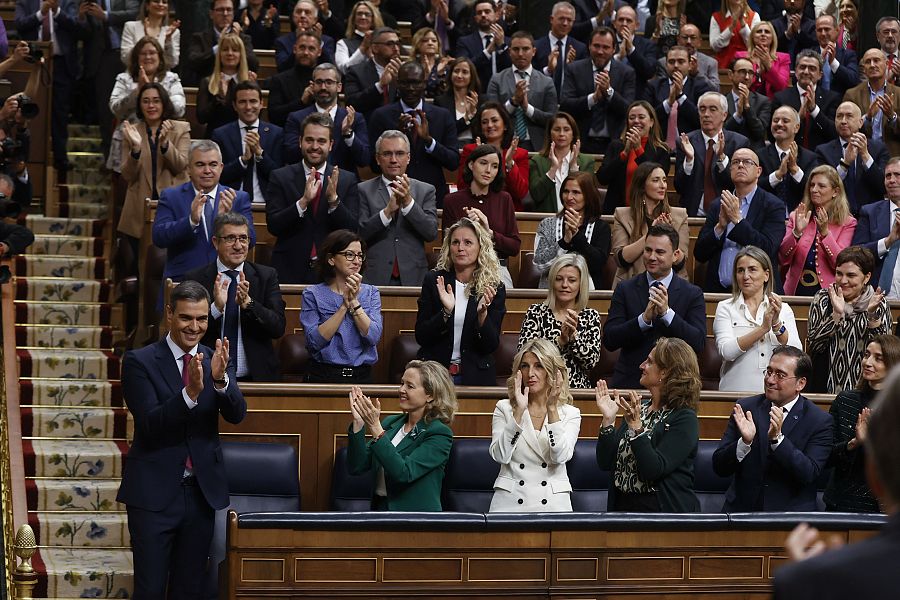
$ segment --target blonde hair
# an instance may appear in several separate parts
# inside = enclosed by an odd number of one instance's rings
[[[773,26],[769,21],[760,21],[752,27],[747,46],[747,59],[751,56],[755,47],[754,36],[758,29],[763,26],[768,27],[772,38],[772,42],[769,53],[770,56],[774,61],[777,57],[778,38]]]
[[[440,254],[436,266],[438,270],[455,271],[450,254],[450,244],[453,233],[459,228],[466,227],[475,232],[480,246],[476,267],[471,281],[466,285],[465,292],[467,298],[482,296],[487,288],[497,288],[501,283],[499,260],[493,246],[491,235],[484,227],[464,216],[445,231]]]
[[[580,277],[579,291],[575,303],[575,310],[580,312],[587,306],[589,298],[589,289],[590,273],[586,262],[582,255],[575,253],[566,253],[556,258],[551,264],[548,277],[548,294],[544,303],[549,307],[551,311],[555,311],[557,307],[557,302],[553,286],[556,277],[560,270],[566,267],[574,267],[579,271]]]
[[[235,49],[239,50],[241,56],[237,74],[237,82],[239,83],[249,79],[249,70],[246,50],[243,42],[240,36],[236,34],[231,33],[220,36],[213,71],[208,84],[208,90],[210,94],[216,95],[219,93],[221,69],[221,54],[224,49]]]
[[[406,364],[405,369],[416,369],[420,374],[422,385],[426,394],[431,397],[422,418],[426,424],[435,419],[449,425],[453,420],[458,404],[455,388],[447,369],[444,365],[435,361],[412,360]]]
[[[661,395],[664,407],[670,409],[688,408],[697,412],[699,405],[699,399],[701,387],[701,382],[696,352],[682,339],[661,337],[657,341],[653,350],[655,362],[663,373]]]
[[[850,215],[849,205],[843,183],[835,168],[828,165],[821,165],[811,170],[806,186],[802,203],[806,209],[810,211],[814,216],[814,210],[809,195],[809,191],[812,180],[816,175],[822,175],[830,182],[833,188],[837,189],[838,193],[833,199],[828,210],[831,223],[839,225],[843,224]],[[810,223],[815,223],[813,218]]]
[[[441,56],[443,56],[443,50],[440,38],[432,27],[422,27],[416,31],[412,38],[411,43],[412,44],[411,57],[412,60],[418,62],[421,55],[419,49],[419,47],[424,37],[429,33],[435,36],[437,43],[437,49],[436,56],[439,62]]]
[[[360,0],[353,5],[347,20],[347,27],[345,33],[345,38],[350,39],[354,36],[356,30],[355,23],[355,14],[360,6],[365,6],[373,13],[371,32],[384,26],[383,19],[380,12],[380,9],[367,0]]]
[[[515,389],[516,377],[525,354],[530,352],[535,355],[540,365],[544,367],[547,374],[547,384],[551,385],[559,373],[563,374],[560,387],[559,404],[568,404],[573,400],[570,388],[568,370],[557,346],[553,343],[543,338],[533,338],[523,343],[513,359],[511,374],[507,381],[508,394],[510,399],[515,398]]]

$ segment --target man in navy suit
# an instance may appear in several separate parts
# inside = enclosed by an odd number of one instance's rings
[[[781,106],[774,111],[770,128],[773,143],[763,147],[758,151],[762,173],[759,179],[759,186],[778,197],[785,205],[787,214],[794,210],[802,199],[810,172],[819,164],[815,153],[797,144],[795,139],[800,129],[800,118],[796,110],[789,106]]]
[[[553,79],[557,93],[557,97],[561,97],[566,66],[575,61],[588,57],[587,46],[570,35],[575,17],[575,9],[570,2],[563,0],[553,5],[550,18],[550,30],[548,34],[539,38],[535,42],[535,55],[532,61],[532,66]]]
[[[338,95],[342,89],[341,74],[334,64],[324,63],[314,67],[311,84],[314,90],[315,104],[307,108],[291,113],[286,121],[283,143],[283,154],[286,164],[293,164],[301,160],[299,141],[301,124],[307,115],[317,112],[328,114],[334,123],[333,139],[336,140],[327,161],[349,172],[356,172],[358,167],[369,166],[370,156],[368,132],[365,117],[351,106],[344,108],[337,105]]]
[[[885,199],[873,202],[862,207],[851,245],[859,245],[868,248],[877,259],[871,280],[873,286],[882,288],[889,299],[900,299],[900,262],[896,258],[900,249],[900,245],[895,245],[900,238],[900,157],[891,157],[884,168]],[[887,268],[887,272],[883,272],[889,258],[891,263]]]
[[[369,125],[369,139],[377,140],[385,130],[396,129],[405,132],[410,140],[411,159],[406,171],[409,177],[433,184],[436,190],[437,207],[441,209],[444,196],[448,191],[444,169],[455,170],[459,164],[459,154],[457,150],[457,136],[455,119],[448,110],[424,102],[426,74],[421,64],[417,62],[406,62],[399,68],[398,77],[399,101],[382,107],[373,113]],[[378,165],[373,161],[373,169]]]
[[[748,58],[736,58],[731,61],[729,68],[732,85],[730,93],[726,94],[726,99],[728,103],[728,117],[725,124],[725,128],[745,136],[755,148],[764,148],[771,120],[772,108],[771,101],[764,95],[751,90],[750,86],[754,77],[753,64]]]
[[[675,188],[681,196],[681,206],[685,207],[689,216],[705,216],[710,206],[723,190],[732,187],[729,166],[730,158],[737,148],[749,146],[749,141],[742,135],[723,129],[727,114],[727,102],[725,97],[717,92],[707,92],[701,96],[697,106],[700,117],[700,129],[686,134],[682,133],[676,154]]]
[[[504,69],[510,67],[511,63],[503,27],[499,24],[500,14],[492,0],[477,0],[473,6],[475,30],[470,34],[457,39],[456,56],[469,58],[474,64],[482,86],[479,93],[484,93],[491,78]]]
[[[837,107],[841,100],[840,95],[832,91],[823,89],[819,83],[822,77],[823,61],[822,56],[814,50],[808,49],[798,53],[795,64],[796,84],[780,91],[774,95],[772,106],[774,110],[783,105],[790,106],[799,112],[802,127],[798,136],[798,144],[813,151],[819,145],[835,138],[836,134],[834,120]]]
[[[252,202],[264,203],[270,172],[282,166],[282,131],[280,127],[260,120],[259,115],[262,108],[262,92],[256,81],[248,80],[235,85],[233,105],[239,120],[219,127],[212,133],[212,140],[218,144],[222,152],[224,166],[221,179],[228,186],[249,193]]]
[[[383,27],[375,30],[372,35],[371,58],[349,68],[345,74],[344,89],[347,106],[351,105],[369,121],[374,110],[393,101],[396,94],[397,73],[403,61],[400,57],[400,37],[394,29]]]
[[[560,108],[583,123],[581,151],[587,153],[604,153],[611,139],[618,138],[624,127],[628,105],[635,99],[635,74],[633,69],[623,62],[612,60],[615,50],[615,32],[606,26],[595,30],[591,37],[589,46],[590,58],[575,61],[567,66]]]
[[[52,41],[54,58],[53,62],[51,128],[54,167],[65,172],[69,167],[67,156],[68,125],[71,100],[81,69],[77,47],[78,41],[88,31],[86,21],[77,19],[78,3],[74,0],[16,0],[15,9],[15,24],[18,35],[25,40]]]
[[[291,17],[294,28],[291,32],[277,38],[274,43],[277,72],[283,72],[289,70],[295,63],[294,47],[298,31],[306,31],[314,29],[319,22],[319,11],[316,3],[311,0],[298,0],[293,9]],[[333,14],[331,19],[326,20],[322,25],[321,36],[321,61],[333,63],[336,49],[335,32]],[[344,36],[344,31],[338,27],[337,36],[341,38]]]
[[[890,157],[887,148],[883,143],[873,139],[869,139],[861,131],[863,124],[863,118],[859,107],[853,102],[845,101],[840,104],[836,113],[835,122],[838,138],[816,147],[816,153],[820,163],[836,167],[843,181],[851,213],[855,216],[859,215],[861,207],[884,197],[884,167]]]
[[[706,339],[706,319],[704,298],[701,289],[675,274],[672,267],[683,259],[679,246],[679,234],[670,224],[651,225],[645,238],[643,259],[646,272],[619,283],[614,290],[607,321],[603,329],[603,344],[610,350],[621,350],[609,385],[613,388],[640,388],[640,364],[646,359],[659,337],[675,337],[685,340],[698,354],[703,350]]]
[[[797,511],[817,511],[817,482],[833,447],[832,417],[801,394],[812,371],[812,361],[802,350],[789,346],[781,346],[774,349],[764,376],[764,394],[744,398],[737,403],[713,458],[713,470],[721,477],[733,477],[721,512]]]
[[[824,89],[834,91],[843,97],[844,93],[849,89],[856,86],[860,80],[856,53],[852,50],[840,48],[836,45],[838,31],[835,16],[828,14],[823,14],[815,20],[815,28],[819,51],[823,58],[823,76],[821,83]]]
[[[703,75],[712,85],[714,90],[720,90],[719,67],[716,59],[700,51],[700,46],[704,41],[699,27],[690,21],[681,26],[677,41],[678,45],[688,48],[690,55],[690,71],[692,75]],[[657,76],[665,76],[667,72],[666,65],[666,56],[657,59]]]
[[[669,120],[674,106],[677,102],[676,132],[688,132],[698,129],[700,125],[697,102],[701,95],[709,91],[716,91],[704,76],[690,76],[690,55],[688,49],[680,46],[674,46],[669,49],[666,59],[667,76],[655,78],[646,85],[646,99],[654,106],[662,136],[666,136],[669,126]]]
[[[638,22],[636,10],[629,5],[624,5],[616,11],[613,25],[616,32],[617,51],[613,59],[629,65],[636,73],[636,97],[643,97],[645,86],[656,74],[657,60],[657,45],[648,39],[636,33]]]
[[[316,65],[322,50],[320,34],[315,30],[298,31],[293,48],[295,63],[290,70],[275,74],[267,80],[266,84],[269,90],[269,105],[268,115],[272,122],[283,127],[289,114],[308,106],[314,101],[311,79],[313,70]]]
[[[184,281],[173,289],[166,311],[169,332],[163,340],[125,354],[122,372],[123,396],[134,421],[134,439],[126,457],[123,476],[117,500],[126,505],[134,568],[134,598],[166,598],[185,598],[200,598],[216,511],[229,505],[229,494],[218,430],[220,414],[228,423],[239,424],[246,414],[246,403],[237,384],[233,369],[228,368],[230,347],[229,340],[216,340],[214,349],[199,343],[208,327],[209,295],[202,285],[194,281]]]
[[[190,182],[162,191],[152,229],[152,241],[157,247],[167,249],[167,256],[163,276],[177,282],[182,280],[185,273],[215,260],[217,254],[212,243],[213,223],[216,215],[231,211],[242,213],[252,224],[251,200],[248,194],[219,184],[223,167],[221,151],[216,143],[209,140],[200,140],[192,143],[189,162]],[[255,243],[255,231],[250,227],[251,246]]]
[[[328,115],[323,113],[311,113],[301,125],[300,147],[303,159],[300,163],[286,166],[272,172],[267,192],[266,215],[268,230],[277,237],[272,256],[271,266],[276,269],[280,283],[316,283],[315,262],[323,258],[317,254],[328,234],[339,229],[358,230],[359,201],[356,175],[329,164],[327,158],[331,151],[333,123]]]
[[[213,301],[210,307],[209,326],[202,340],[205,345],[214,347],[217,339],[228,336],[235,373],[239,381],[278,381],[280,377],[278,359],[272,342],[285,334],[285,305],[280,290],[276,271],[271,267],[246,261],[249,248],[249,224],[242,214],[231,212],[217,216],[214,223],[215,231],[213,242],[218,255],[216,260],[187,274],[186,278],[200,283],[210,294]]]
[[[779,51],[788,53],[793,61],[800,51],[817,47],[815,17],[805,11],[806,0],[784,0],[784,13],[770,21],[777,36],[777,46]]]
[[[757,154],[749,148],[738,148],[730,159],[731,178],[734,184],[734,192],[723,190],[721,196],[711,206],[694,248],[694,257],[698,261],[707,263],[707,271],[704,287],[704,292],[730,293],[732,289],[734,259],[741,248],[750,245],[758,247],[769,255],[775,270],[771,276],[776,285],[776,291],[781,292],[777,266],[778,249],[785,234],[785,204],[778,198],[756,186],[762,172]]]

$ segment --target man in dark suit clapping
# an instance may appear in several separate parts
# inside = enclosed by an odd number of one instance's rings
[[[654,106],[661,132],[670,144],[670,149],[675,149],[679,132],[688,132],[699,128],[700,124],[697,103],[701,95],[709,91],[715,91],[707,79],[699,75],[695,76],[690,75],[690,55],[688,49],[680,46],[672,46],[666,55],[666,76],[655,78],[647,84],[646,99]],[[674,122],[670,122],[674,115]]]
[[[475,66],[482,86],[481,93],[486,92],[488,83],[493,76],[511,65],[507,42],[503,28],[499,22],[500,14],[493,0],[476,0],[473,6],[475,29],[471,34],[458,38],[456,56],[469,58]]]
[[[823,61],[822,56],[814,50],[808,49],[798,53],[795,64],[796,84],[776,93],[773,99],[773,110],[783,105],[790,106],[799,112],[801,123],[801,128],[798,137],[798,144],[812,151],[819,145],[837,137],[834,122],[835,113],[841,98],[837,93],[822,88],[819,84],[822,77]]]
[[[732,85],[731,92],[725,96],[728,103],[728,117],[725,124],[725,128],[745,136],[755,148],[761,148],[765,146],[767,132],[770,125],[772,110],[771,101],[765,96],[749,89],[754,76],[753,64],[748,58],[738,58],[732,60],[729,68]]]
[[[892,157],[888,161],[884,171],[885,198],[863,206],[860,212],[858,223],[853,236],[852,245],[859,245],[868,248],[876,258],[876,265],[871,278],[873,286],[881,287],[888,299],[900,299],[900,282],[900,270],[898,270],[898,249],[894,247],[900,239],[900,157]],[[883,272],[886,267],[888,272]]]
[[[561,96],[565,71],[565,67],[572,62],[588,57],[587,46],[570,35],[573,25],[576,13],[574,6],[567,1],[563,0],[553,5],[550,20],[550,30],[548,34],[535,40],[535,55],[532,63],[534,68],[553,79],[558,98]]]
[[[781,106],[774,111],[770,128],[774,143],[765,146],[758,151],[762,173],[759,178],[759,186],[780,198],[786,207],[787,213],[793,211],[802,200],[809,174],[818,164],[815,153],[798,145],[795,139],[800,129],[800,120],[798,112],[789,106]]]

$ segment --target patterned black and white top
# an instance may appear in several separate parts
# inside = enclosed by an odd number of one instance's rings
[[[560,350],[568,368],[570,387],[574,389],[589,389],[594,387],[594,382],[590,381],[589,373],[599,360],[601,345],[601,316],[595,309],[585,308],[580,312],[577,330],[571,341]],[[531,305],[526,314],[520,332],[518,349],[527,341],[536,338],[543,338],[556,344],[561,330],[561,324],[547,305],[541,303]]]
[[[827,288],[815,293],[809,311],[807,345],[809,354],[818,354],[828,351],[830,370],[827,382],[827,392],[833,393],[854,389],[861,375],[861,360],[867,345],[875,336],[888,333],[891,315],[887,302],[884,298],[875,313],[880,320],[879,326],[870,329],[868,315],[865,311],[846,316],[836,325],[832,316],[833,310]]]
[[[630,438],[626,435],[619,440],[614,477],[614,484],[618,490],[628,493],[646,493],[658,491],[652,482],[646,482],[640,479],[637,469],[637,460],[631,448],[631,441],[635,438]],[[650,435],[657,424],[673,412],[670,408],[650,412],[650,402],[641,405],[641,421],[643,425],[643,432],[639,435]]]

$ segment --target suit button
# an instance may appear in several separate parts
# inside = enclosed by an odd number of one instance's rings
[[[544,505],[548,504],[547,503],[547,499],[542,499],[541,502]]]
[[[520,480],[519,483],[520,486],[524,486],[525,484],[524,480]]]
[[[524,500],[520,498],[519,500],[518,498],[518,504],[520,504],[520,505],[524,503]]]
[[[520,469],[524,470],[525,469],[525,465],[524,464],[520,464]]]
[[[547,468],[547,463],[544,462],[541,464],[542,468]]]
[[[551,442],[550,446],[551,444],[551,446],[555,446],[555,442]]]
[[[547,484],[547,482],[546,481],[542,481],[541,484],[542,486],[546,486]]]
[[[399,238],[395,238],[394,242],[395,240],[395,242],[399,242]]]

